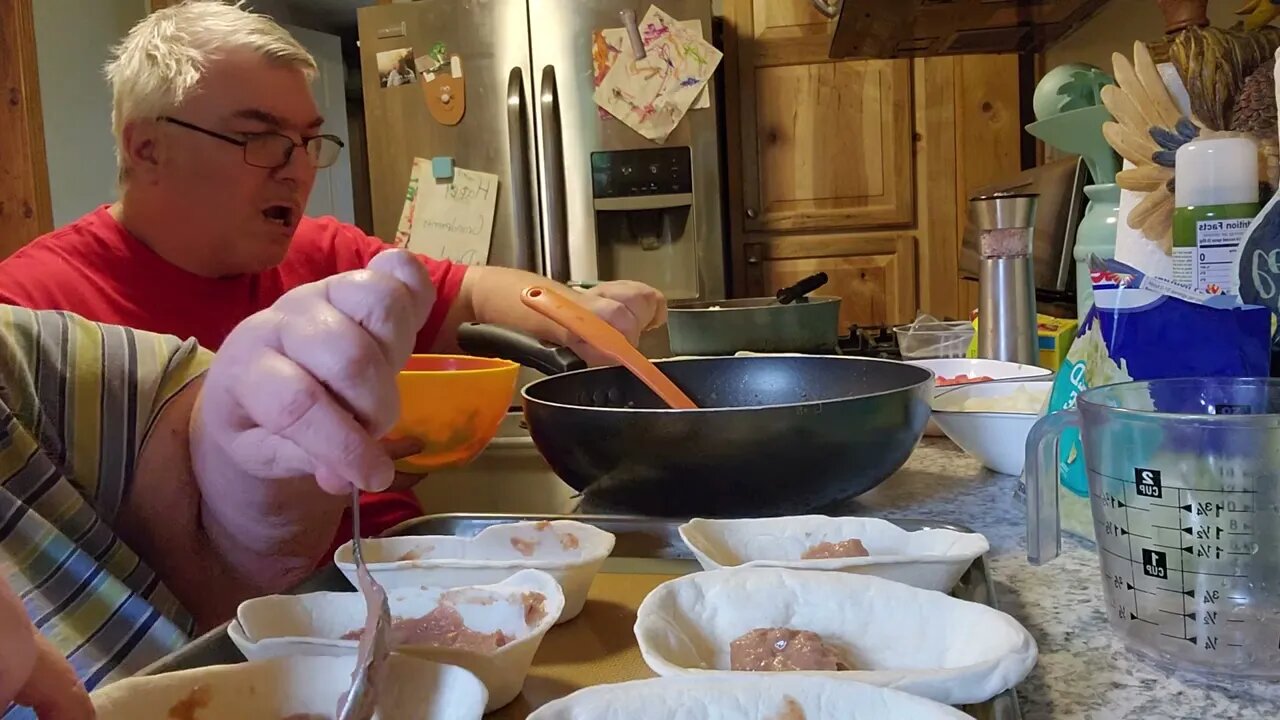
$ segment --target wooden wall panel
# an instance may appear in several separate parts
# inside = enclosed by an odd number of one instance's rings
[[[974,55],[958,57],[955,76],[956,98],[956,153],[957,253],[968,223],[968,200],[978,188],[1008,179],[1022,171],[1022,126],[1020,109],[1019,64],[1017,55]],[[971,309],[971,300],[962,287],[958,309],[963,319]]]
[[[1018,82],[1018,60],[1016,55],[972,55],[959,57],[956,67],[955,84],[958,94],[956,102],[957,181],[961,228],[967,217],[967,201],[970,193],[978,188],[1010,178],[1021,171],[1021,124]]]
[[[957,165],[955,68],[957,61],[953,56],[913,60],[916,179],[918,290],[918,308],[938,317],[958,317],[957,293],[959,250],[956,174]]]
[[[32,0],[2,0],[0,4],[0,258],[5,257],[37,236],[52,229],[52,215],[42,113],[37,69]]]

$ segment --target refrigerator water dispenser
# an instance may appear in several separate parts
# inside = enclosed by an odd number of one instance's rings
[[[669,300],[698,298],[699,279],[694,206],[697,201],[694,192],[691,155],[689,147],[663,147],[659,148],[595,152],[591,154],[593,202],[597,243],[597,261],[600,279],[626,279],[644,282],[661,289]]]

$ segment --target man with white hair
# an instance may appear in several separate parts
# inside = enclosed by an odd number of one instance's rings
[[[382,491],[391,479],[392,462],[378,442],[397,417],[396,379],[434,302],[435,290],[419,259],[393,248],[373,258],[367,267],[294,288],[232,330],[215,358],[190,340],[94,323],[69,313],[0,306],[0,715],[7,720],[88,720],[94,715],[85,691],[128,676],[183,646],[194,634],[231,618],[240,601],[284,590],[306,577],[324,554],[353,487]]]
[[[362,266],[386,244],[334,219],[302,216],[318,170],[333,164],[344,146],[341,139],[326,133],[311,90],[316,63],[288,32],[270,19],[217,0],[192,0],[151,14],[134,27],[116,49],[106,71],[113,91],[113,125],[120,167],[121,199],[28,244],[0,265],[0,302],[31,308],[69,310],[93,320],[196,339],[206,348],[219,349],[230,328],[299,285]],[[545,340],[571,346],[590,360],[599,360],[574,336],[525,307],[519,298],[522,288],[549,279],[502,267],[468,267],[422,257],[437,291],[436,305],[417,336],[417,352],[455,351],[457,327],[466,322],[496,323],[520,329]],[[607,282],[575,297],[635,343],[642,332],[665,322],[665,300],[657,290],[637,282]],[[412,493],[402,491],[363,499],[362,526],[375,534],[422,511]],[[346,522],[334,542],[351,537]]]

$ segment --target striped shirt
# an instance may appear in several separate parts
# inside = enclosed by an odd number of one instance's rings
[[[114,534],[113,527],[129,487],[138,454],[163,406],[207,367],[210,356],[192,341],[93,323],[70,313],[30,311],[0,304],[0,574],[21,597],[31,622],[66,656],[88,689],[125,677],[185,644],[193,632],[193,620],[148,566]],[[3,720],[35,717],[29,710],[10,706]]]

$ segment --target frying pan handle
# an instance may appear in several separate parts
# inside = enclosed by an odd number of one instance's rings
[[[828,282],[828,275],[824,272],[820,272],[802,279],[793,285],[777,291],[776,298],[780,304],[788,304],[802,299]]]
[[[548,375],[553,375],[586,368],[587,364],[569,348],[545,343],[531,336],[512,329],[496,325],[476,323],[468,323],[459,326],[457,338],[460,348],[468,354],[485,357],[495,357],[515,362]]]

